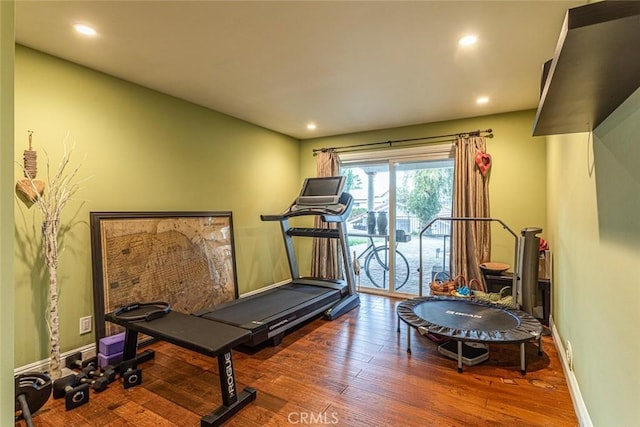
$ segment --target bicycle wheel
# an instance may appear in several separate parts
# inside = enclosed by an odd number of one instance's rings
[[[387,284],[389,280],[389,252],[387,246],[378,246],[367,254],[364,265],[365,272],[367,276],[374,285],[379,288],[387,288]],[[395,282],[396,290],[399,289],[407,283],[409,276],[409,266],[408,262],[402,253],[395,249],[396,259],[396,263]]]
[[[395,267],[396,271],[395,278],[395,286],[397,290],[404,286],[408,281],[410,274],[409,263],[405,256],[401,252],[396,249],[396,260]]]

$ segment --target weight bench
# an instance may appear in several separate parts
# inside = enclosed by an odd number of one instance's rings
[[[250,387],[246,387],[241,391],[237,392],[231,349],[249,340],[251,332],[241,328],[186,314],[170,311],[161,317],[157,317],[150,320],[138,320],[134,321],[119,318],[114,311],[105,315],[107,321],[123,326],[126,330],[123,354],[123,361],[134,360],[136,356],[138,339],[138,332],[208,356],[217,356],[222,397],[222,405],[211,413],[201,418],[201,427],[210,427],[219,426],[256,398],[257,391]],[[145,308],[142,307],[129,312],[128,315],[135,315],[137,309],[141,315],[145,315]]]

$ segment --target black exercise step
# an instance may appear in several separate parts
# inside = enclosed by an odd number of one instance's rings
[[[290,236],[317,237],[322,238],[333,238],[335,239],[339,238],[339,233],[337,229],[310,228],[291,228],[286,232]]]

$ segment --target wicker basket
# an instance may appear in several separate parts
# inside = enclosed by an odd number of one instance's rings
[[[471,279],[469,282],[469,287],[471,291],[477,291],[486,292],[487,290],[483,282],[477,279]]]
[[[467,286],[469,290],[464,293],[459,293],[459,289],[465,286],[464,284],[461,286],[450,292],[450,295],[455,297],[462,298],[470,298],[474,297],[475,292],[479,291],[483,292],[484,288],[483,284],[477,279],[471,279]],[[461,277],[463,276],[458,276]]]
[[[495,304],[504,307],[515,308],[515,306],[512,295],[512,291],[510,286],[506,286],[501,289],[499,293],[490,293],[483,291],[474,291],[473,293],[475,298],[478,300]]]
[[[466,279],[461,275],[456,276],[452,281],[447,273],[437,273],[430,285],[430,291],[431,295],[440,296],[448,296],[455,292],[457,288],[461,287],[466,285]],[[445,280],[441,279],[441,275],[446,276]]]

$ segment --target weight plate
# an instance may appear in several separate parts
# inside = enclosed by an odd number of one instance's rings
[[[21,406],[18,400],[18,395],[24,395],[29,406],[29,410],[32,414],[38,411],[47,401],[51,395],[52,385],[50,377],[44,373],[32,372],[17,375],[15,379],[16,384],[15,393],[15,410],[22,412]]]

